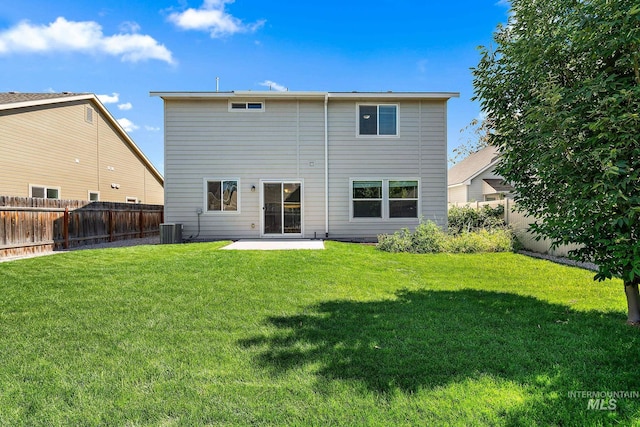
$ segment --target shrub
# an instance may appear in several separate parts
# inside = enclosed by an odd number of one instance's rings
[[[494,208],[486,205],[479,209],[467,206],[463,207],[451,207],[448,212],[448,230],[450,234],[457,235],[466,232],[477,231],[483,229],[498,229],[505,228],[506,224],[504,220],[504,206],[500,205]]]
[[[389,252],[432,253],[446,252],[455,253],[500,252],[512,251],[517,243],[511,230],[506,226],[489,229],[481,228],[474,231],[463,231],[456,234],[444,232],[438,225],[431,221],[421,222],[412,233],[408,228],[404,228],[390,235],[386,234],[379,235],[376,247],[381,250]]]
[[[376,247],[381,250],[389,252],[433,253],[442,252],[446,245],[447,236],[433,221],[422,222],[422,220],[413,233],[408,228],[404,228],[391,235],[383,234],[378,236],[378,243]]]
[[[484,229],[471,232],[464,232],[454,236],[449,236],[446,252],[455,253],[501,252],[512,251],[514,246],[513,238],[513,234],[510,229],[503,228],[501,229],[488,230]]]

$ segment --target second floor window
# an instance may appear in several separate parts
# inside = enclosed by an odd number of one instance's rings
[[[397,128],[397,121],[398,109],[397,105],[384,104],[374,105],[370,105],[360,104],[358,108],[359,123],[358,132],[359,135],[394,136],[398,135]]]

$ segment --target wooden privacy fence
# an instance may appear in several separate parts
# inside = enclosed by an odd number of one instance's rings
[[[71,200],[53,200],[47,199],[0,196],[0,258],[60,249],[66,249],[85,245],[150,236],[159,234],[159,226],[163,221],[163,205],[132,204],[109,202],[95,202]]]
[[[480,209],[484,206],[489,206],[493,208],[500,206],[504,206],[504,218],[507,225],[511,226],[516,236],[524,249],[529,251],[557,256],[566,256],[570,250],[579,249],[579,245],[563,245],[551,250],[551,240],[545,239],[535,240],[534,234],[529,231],[530,225],[535,222],[536,218],[527,215],[523,213],[514,211],[515,203],[512,199],[504,199],[499,201],[479,202],[466,202],[450,203],[449,207],[455,206],[460,207],[468,206],[476,209]]]

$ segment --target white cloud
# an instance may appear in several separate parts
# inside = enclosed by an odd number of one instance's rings
[[[117,121],[123,129],[127,132],[132,132],[140,128],[128,119],[126,118],[119,118],[121,119],[117,119]]]
[[[133,21],[126,21],[122,23],[121,23],[119,27],[121,32],[126,33],[138,33],[141,29],[140,25],[137,23]]]
[[[154,132],[160,131],[162,129],[159,127],[154,127],[152,126],[146,125],[144,126],[145,130],[149,131]]]
[[[133,109],[132,108],[132,104],[129,102],[125,103],[123,103],[118,105],[118,109],[121,110],[125,111]]]
[[[93,21],[84,21],[80,22],[68,21],[63,17],[59,17],[53,22],[47,25],[37,25],[24,21],[11,28],[0,32],[0,55],[12,53],[39,53],[62,52],[101,53],[119,57],[124,61],[134,62],[152,59],[163,61],[173,64],[172,54],[164,45],[160,44],[150,36],[127,32],[110,36],[105,36],[100,25]],[[129,23],[127,27],[128,31],[140,29],[137,24]]]
[[[96,95],[99,100],[104,104],[108,104],[117,103],[119,100],[119,94],[117,93],[112,93],[112,95],[108,95],[104,94],[100,95]]]
[[[264,25],[265,21],[261,20],[251,24],[245,24],[239,19],[225,12],[225,4],[234,2],[232,0],[205,0],[201,7],[197,9],[190,8],[182,12],[174,12],[169,15],[168,20],[180,28],[186,30],[192,30],[205,31],[209,32],[211,37],[215,38],[238,33],[254,32]]]
[[[286,87],[275,82],[268,80],[263,81],[265,82],[259,83],[260,86],[264,86],[269,88],[270,90],[282,92],[289,90]]]

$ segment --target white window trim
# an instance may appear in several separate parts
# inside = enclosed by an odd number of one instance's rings
[[[29,184],[29,197],[33,198],[32,193],[32,189],[35,187],[40,188],[44,188],[45,198],[44,196],[45,199],[54,200],[60,200],[62,199],[61,192],[61,187],[55,186],[50,186],[34,184]],[[50,189],[54,189],[58,191],[58,198],[54,199],[50,199],[46,197],[47,191]]]
[[[100,201],[100,192],[98,191],[93,191],[89,190],[87,194],[88,197],[87,198],[88,201],[91,201],[91,194],[93,193],[97,194],[98,198],[97,201]]]
[[[240,178],[230,177],[221,178],[217,177],[204,177],[203,180],[203,211],[202,211],[204,215],[236,215],[241,213],[241,182]],[[237,181],[237,211],[224,210],[216,211],[212,210],[208,210],[208,181]]]
[[[137,197],[131,196],[126,196],[125,199],[125,203],[135,204],[139,203],[139,199]]]
[[[396,103],[374,103],[363,102],[359,103],[356,103],[356,109],[355,113],[356,121],[356,138],[373,138],[392,139],[400,137],[400,104]],[[377,130],[378,134],[374,135],[360,135],[360,106],[374,106],[378,107],[378,116]],[[396,134],[392,135],[379,135],[379,106],[396,106]]]
[[[353,177],[349,178],[349,222],[365,222],[378,223],[382,221],[389,222],[394,222],[413,223],[418,224],[422,215],[421,208],[422,203],[421,184],[420,178],[414,177],[381,177]],[[353,185],[354,181],[382,181],[382,218],[369,218],[354,217],[353,204]],[[389,199],[389,181],[417,181],[418,188],[417,191],[418,195],[417,200],[417,214],[416,218],[410,217],[391,218],[389,210],[389,200],[404,200],[402,199]],[[414,199],[405,199],[408,200],[416,200]]]
[[[228,102],[228,112],[257,113],[264,112],[266,108],[265,100],[231,100],[231,98]],[[248,108],[248,104],[257,104],[261,104],[261,108]],[[232,108],[232,104],[245,104],[245,108]]]

